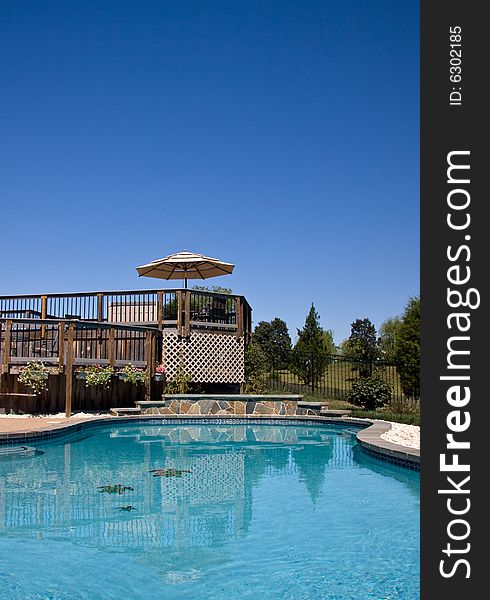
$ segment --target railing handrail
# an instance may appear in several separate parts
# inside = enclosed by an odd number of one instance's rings
[[[7,322],[24,324],[43,325],[59,325],[60,323],[64,323],[68,325],[73,324],[77,326],[81,329],[112,329],[127,330],[143,332],[151,331],[160,334],[161,332],[158,328],[150,325],[148,326],[119,323],[107,322],[89,321],[81,319],[68,319],[64,318],[48,319],[11,318],[10,318],[0,317],[0,323],[5,323]]]
[[[212,297],[241,298],[248,303],[244,295],[239,294],[198,290],[190,288],[162,288],[158,289],[119,290],[72,292],[46,293],[23,294],[5,295],[0,295],[0,300],[17,299],[31,299],[44,297],[51,298],[84,297],[101,295],[137,295],[165,293],[188,292],[203,295],[208,295]]]

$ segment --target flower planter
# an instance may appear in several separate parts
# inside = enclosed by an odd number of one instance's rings
[[[76,374],[76,378],[80,380],[86,380],[87,374],[86,376],[86,372],[82,371],[77,371]]]
[[[154,380],[157,382],[161,382],[165,381],[165,374],[159,373],[155,373],[153,376]]]

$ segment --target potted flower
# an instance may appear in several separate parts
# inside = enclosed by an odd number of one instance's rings
[[[106,388],[110,388],[111,379],[114,373],[113,368],[109,366],[105,367],[98,365],[86,367],[84,369],[77,372],[77,377],[85,380],[86,387],[93,386],[100,386]]]
[[[141,383],[145,382],[146,378],[146,374],[145,369],[137,368],[130,363],[118,372],[119,378],[128,383]]]
[[[38,361],[28,362],[27,366],[23,367],[19,374],[18,381],[26,386],[31,387],[36,395],[38,395],[43,391],[48,389],[48,385],[49,371],[42,362]]]
[[[156,381],[160,382],[165,381],[166,375],[166,369],[164,365],[162,364],[158,364],[155,369],[155,372],[153,376],[155,381]]]
[[[81,368],[75,371],[76,378],[82,380],[86,380],[87,374],[85,369]]]

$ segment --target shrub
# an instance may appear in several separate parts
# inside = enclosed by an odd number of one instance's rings
[[[402,399],[395,399],[391,400],[387,408],[389,411],[400,414],[420,414],[420,401],[416,399],[410,398],[406,398]]]
[[[184,394],[189,391],[192,378],[192,375],[188,373],[181,367],[179,367],[178,371],[172,378],[167,380],[165,386],[164,390],[164,394]]]
[[[266,389],[265,380],[268,369],[268,360],[266,355],[260,345],[253,341],[247,346],[245,353],[245,391],[248,393],[254,393],[258,394],[263,393]]]
[[[27,363],[29,364],[21,370],[18,379],[18,381],[27,386],[33,389],[34,393],[38,395],[44,390],[48,390],[48,382],[49,372],[42,362],[38,361]]]
[[[353,382],[352,387],[347,396],[347,401],[366,410],[374,410],[383,406],[390,402],[392,395],[392,387],[383,380],[377,373],[372,376],[361,378]]]

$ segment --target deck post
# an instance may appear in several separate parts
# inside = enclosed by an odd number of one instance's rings
[[[108,360],[110,368],[115,366],[115,329],[114,327],[110,327],[108,337]]]
[[[59,323],[58,328],[59,351],[58,352],[59,356],[58,357],[58,365],[61,373],[61,371],[64,365],[65,358],[64,353],[65,355],[64,347],[65,349],[65,321]]]
[[[157,294],[157,319],[158,327],[161,331],[163,328],[163,310],[164,292],[160,290]]]
[[[97,319],[98,323],[103,321],[103,294],[98,292],[97,297]]]
[[[242,307],[243,305],[241,297],[236,297],[235,301],[236,305],[236,309],[235,311],[236,317],[237,331],[236,336],[240,339],[243,335],[243,311]]]
[[[11,334],[12,320],[6,320],[5,325],[4,344],[2,362],[3,369],[1,370],[4,372],[8,372],[8,370],[10,359]]]
[[[73,323],[69,325],[67,339],[67,345],[65,369],[66,386],[65,389],[65,414],[66,418],[71,417],[73,393],[73,359],[74,347],[73,349],[74,341],[74,325]]]
[[[42,295],[44,296],[41,296],[41,319],[46,319],[47,317],[47,300],[48,300],[46,295]],[[41,329],[41,336],[44,340],[46,333],[46,326],[42,324]]]
[[[182,291],[178,289],[177,294],[177,334],[178,336],[182,336]]]
[[[190,336],[191,319],[190,301],[191,299],[191,293],[190,291],[186,291],[185,296],[185,309],[184,330],[184,334],[185,338]]]

